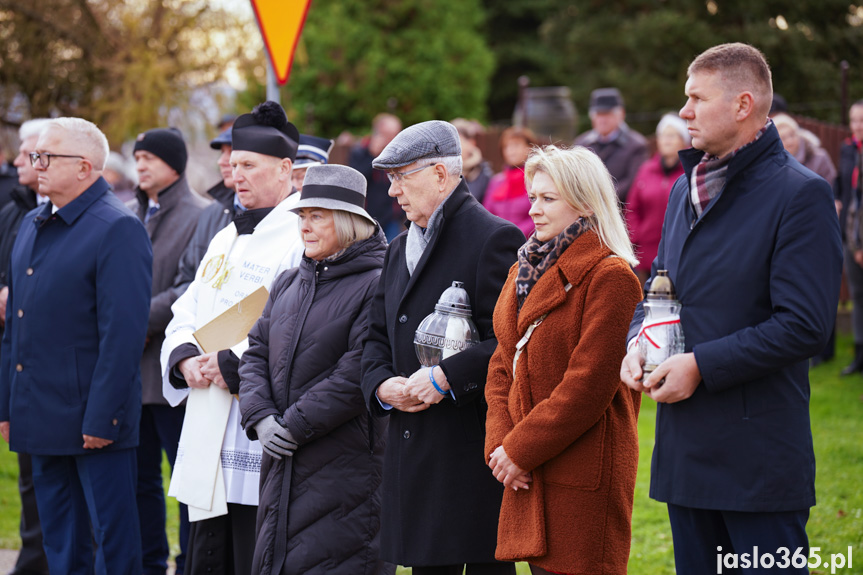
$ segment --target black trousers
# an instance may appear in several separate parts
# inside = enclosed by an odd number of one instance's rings
[[[783,562],[784,552],[779,548],[787,548],[789,559],[801,547],[800,553],[808,558],[809,548],[805,529],[810,509],[784,512],[740,512],[699,509],[668,504],[669,516],[672,530],[676,571],[677,575],[703,575],[707,574],[740,575],[770,574],[785,575],[795,574],[808,575],[808,567],[795,568],[792,564],[784,568],[776,565]],[[756,546],[759,556],[758,567],[751,566]],[[743,568],[743,554],[749,554],[746,559],[750,567]],[[772,561],[766,560],[766,554],[772,555]]]
[[[10,575],[48,575],[48,565],[43,546],[42,530],[40,525],[36,500],[33,484],[31,459],[28,454],[18,453],[19,469],[19,490],[22,506],[21,510],[20,533],[22,544],[14,569]]]
[[[228,515],[191,523],[189,537],[185,571],[186,575],[251,575],[252,563],[256,539],[256,522],[257,506],[251,506],[228,503]]]

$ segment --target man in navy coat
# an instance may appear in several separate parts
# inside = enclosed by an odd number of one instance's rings
[[[11,255],[6,325],[0,356],[0,431],[12,450],[32,455],[33,479],[50,572],[60,574],[141,574],[141,546],[136,504],[136,454],[141,404],[140,360],[146,335],[151,289],[152,248],[143,225],[114,195],[101,175],[108,152],[108,141],[94,124],[78,118],[52,119],[41,135],[30,158],[39,175],[39,190],[51,201],[26,215]]]
[[[771,71],[759,50],[744,44],[725,44],[707,50],[690,64],[686,86],[687,101],[679,114],[687,123],[694,148],[679,153],[686,172],[675,184],[670,195],[659,251],[652,270],[667,269],[682,305],[681,320],[685,338],[685,353],[670,357],[642,382],[642,359],[635,342],[644,314],[639,304],[630,329],[630,350],[621,365],[621,379],[632,388],[643,391],[658,403],[650,496],[668,504],[678,574],[716,573],[720,560],[724,573],[774,573],[808,573],[807,568],[790,564],[796,550],[808,559],[808,541],[805,529],[810,507],[815,504],[815,464],[809,414],[808,359],[820,351],[829,337],[837,304],[842,263],[839,228],[830,186],[787,154],[767,113],[772,99]]]

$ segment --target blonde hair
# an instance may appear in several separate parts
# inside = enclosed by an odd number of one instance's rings
[[[780,114],[775,115],[772,119],[777,128],[782,126],[786,126],[792,129],[796,133],[798,133],[800,129],[799,124],[790,116],[781,112]]]
[[[611,176],[601,160],[591,151],[584,147],[562,148],[552,145],[533,149],[525,165],[526,188],[530,189],[536,172],[545,173],[553,182],[564,201],[577,211],[582,212],[592,211],[593,215],[588,217],[602,244],[606,246],[615,254],[634,266],[638,263],[624,222]]]
[[[370,238],[374,234],[376,227],[364,217],[344,210],[336,209],[332,209],[334,225],[340,247],[340,252],[346,249],[355,243]]]

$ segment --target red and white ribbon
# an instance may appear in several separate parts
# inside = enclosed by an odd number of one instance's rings
[[[663,346],[659,344],[648,334],[648,330],[657,327],[666,325],[679,324],[681,318],[677,317],[673,319],[665,319],[648,324],[644,323],[636,339],[637,343],[643,336],[652,345],[657,349],[661,349]]]

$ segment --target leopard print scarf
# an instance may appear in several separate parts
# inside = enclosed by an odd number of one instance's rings
[[[590,220],[581,217],[555,237],[544,243],[537,240],[535,232],[529,239],[518,251],[518,273],[515,281],[519,311],[531,289],[545,272],[555,264],[563,252],[585,231],[591,227]]]

